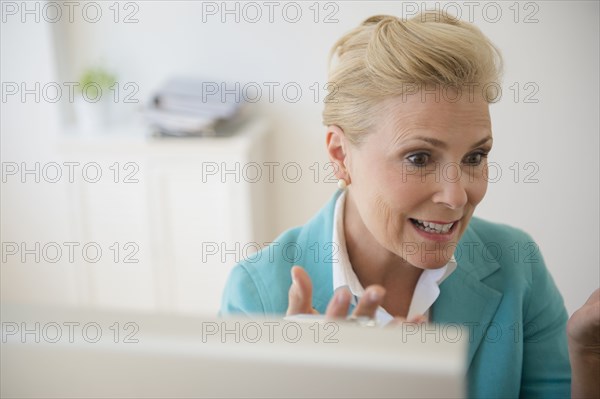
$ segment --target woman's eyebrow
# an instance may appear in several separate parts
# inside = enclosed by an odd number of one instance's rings
[[[486,136],[486,137],[481,140],[480,140],[473,145],[472,148],[478,147],[479,146],[489,141],[493,142],[493,140],[492,136]]]
[[[410,139],[413,140],[418,140],[426,142],[434,146],[439,147],[443,149],[447,149],[449,145],[445,142],[441,140],[432,137],[422,136],[417,136]],[[489,141],[493,141],[492,136],[487,136],[472,145],[472,149],[473,148],[477,147]]]

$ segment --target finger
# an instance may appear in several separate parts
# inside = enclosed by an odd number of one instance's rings
[[[410,323],[413,324],[422,324],[427,322],[427,317],[423,315],[415,315],[408,318],[400,317],[396,317],[387,324],[386,323],[386,327],[389,326],[393,326],[397,327],[402,326],[402,324]]]
[[[587,305],[595,303],[600,301],[600,288],[594,291],[587,300],[585,304]]]
[[[400,317],[394,317],[391,321],[386,324],[386,327],[396,327],[400,326],[404,323],[406,323],[406,318]]]
[[[372,285],[367,288],[364,295],[360,299],[356,308],[353,313],[354,316],[359,317],[365,317],[374,318],[376,312],[378,307],[383,303],[383,299],[385,294],[385,290],[382,286],[376,285]]]
[[[350,305],[351,299],[351,294],[349,290],[345,288],[341,288],[336,291],[332,299],[329,303],[326,312],[326,318],[330,319],[339,318],[344,318],[347,316]]]
[[[293,266],[291,270],[292,284],[288,293],[288,304],[287,315],[302,314],[312,314],[317,312],[312,307],[312,284],[310,278],[304,269],[299,266]]]
[[[427,322],[427,317],[423,315],[417,314],[419,315],[415,315],[407,319],[406,322],[411,323],[413,323],[422,324]]]

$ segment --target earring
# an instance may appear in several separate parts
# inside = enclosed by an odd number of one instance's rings
[[[338,187],[340,190],[344,190],[347,186],[347,183],[345,179],[341,178],[340,178],[337,183]]]

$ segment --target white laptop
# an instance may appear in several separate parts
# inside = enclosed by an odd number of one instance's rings
[[[463,330],[412,325],[401,328],[368,328],[346,323],[317,321],[297,322],[279,319],[201,318],[167,315],[48,309],[2,305],[1,397],[70,398],[113,398],[142,397],[146,398],[247,397],[408,397],[412,398],[463,397],[465,393],[466,334]]]

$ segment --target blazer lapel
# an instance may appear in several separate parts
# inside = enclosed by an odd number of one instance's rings
[[[470,256],[464,256],[457,260],[458,265],[456,270],[440,285],[440,294],[432,308],[432,321],[439,323],[452,323],[457,324],[464,328],[469,335],[468,358],[467,367],[469,367],[477,350],[486,334],[487,329],[495,314],[501,301],[503,294],[485,284],[482,280],[499,269],[501,265],[497,262],[484,259],[480,252]],[[468,230],[461,242],[478,242],[481,249],[484,245],[477,235]],[[463,247],[463,254],[467,253]]]
[[[437,323],[453,323],[464,327],[469,336],[468,357],[467,368],[469,366],[486,332],[487,327],[492,320],[502,297],[501,293],[487,286],[458,268],[453,275],[443,282],[440,288],[440,294],[433,307],[433,321]]]

